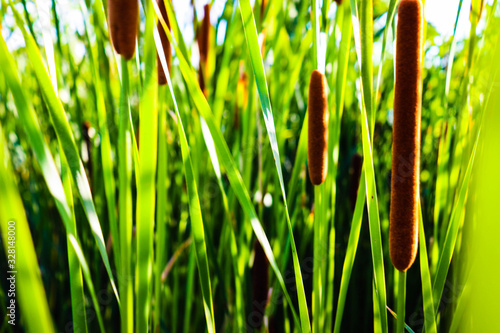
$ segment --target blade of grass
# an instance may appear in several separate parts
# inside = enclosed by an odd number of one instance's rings
[[[470,306],[470,288],[469,284],[466,284],[462,292],[458,298],[457,307],[454,312],[453,318],[448,333],[453,333],[457,332],[463,319],[466,312],[467,307]]]
[[[334,327],[334,333],[338,333],[341,332],[341,325],[344,311],[347,292],[357,250],[358,246],[363,216],[363,212],[366,200],[365,174],[364,167],[361,174],[355,208],[352,220],[344,263],[341,278],[341,280]]]
[[[170,33],[164,20],[159,14],[159,8],[155,7],[155,11],[160,18],[161,23],[166,32],[167,37],[174,47],[178,55],[180,69],[194,103],[197,109],[206,122],[215,144],[220,161],[224,167],[231,186],[245,213],[249,219],[253,230],[256,236],[263,248],[269,261],[270,265],[277,277],[286,299],[289,305],[295,320],[300,325],[298,318],[285,285],[284,280],[278,267],[270,245],[266,235],[259,220],[247,189],[246,188],[232,156],[219,128],[215,123],[213,115],[207,102],[198,84],[195,79],[196,75],[180,52],[179,46],[175,43]],[[173,22],[176,17],[169,15],[169,21]]]
[[[69,269],[72,317],[72,326],[75,331],[82,332],[87,332],[87,324],[86,311],[84,306],[85,302],[83,284],[83,280],[81,268],[78,258],[71,244],[68,234],[66,238],[67,244],[67,252]],[[45,0],[36,2],[42,28],[46,56],[48,64],[51,81],[55,93],[58,98],[57,74],[54,56],[54,51],[52,39],[50,32],[50,24],[49,3]],[[73,230],[77,233],[77,227],[74,210],[73,195],[71,181],[71,176],[66,158],[62,153],[62,162],[60,166],[61,172],[61,176],[66,198],[71,214],[71,222]],[[59,151],[65,151],[59,140]]]
[[[191,320],[191,315],[193,286],[195,267],[196,262],[195,261],[195,252],[193,248],[195,245],[191,245],[190,247],[188,263],[188,271],[186,281],[186,301],[184,314],[183,327],[183,332],[188,333],[189,331]]]
[[[119,116],[118,153],[119,200],[119,224],[121,259],[121,271],[119,284],[122,301],[121,314],[121,333],[129,333],[133,332],[134,323],[133,306],[134,297],[133,292],[133,266],[132,231],[133,227],[132,214],[132,195],[131,184],[132,172],[131,149],[131,137],[129,117],[130,112],[129,99],[129,68],[127,60],[121,58],[122,71]]]
[[[373,141],[373,136],[375,117],[375,111],[373,107],[373,62],[372,58],[373,50],[373,0],[363,0],[359,2],[358,11],[359,9],[360,43],[361,58],[359,60],[361,71],[361,75],[363,96],[363,100],[367,115],[369,127],[372,139]]]
[[[331,192],[331,207],[332,211],[331,218],[330,254],[329,265],[331,265],[327,282],[326,311],[326,328],[330,333],[332,330],[333,310],[334,276],[335,258],[335,218],[337,213],[336,208],[337,188],[338,186],[337,177],[339,158],[341,131],[341,124],[344,108],[344,100],[349,60],[350,49],[352,34],[352,26],[350,5],[350,1],[345,1],[343,5],[336,8],[339,12],[338,16],[342,23],[342,37],[339,45],[337,74],[334,82],[335,86],[335,116],[330,122],[330,128],[334,128],[330,147],[330,156],[332,156],[331,169],[330,174],[334,183]],[[331,101],[330,105],[334,104]]]
[[[320,16],[319,4],[317,0],[311,0],[311,22],[313,34],[313,45],[312,49],[313,53],[313,67],[319,70],[324,74],[324,68],[320,69],[319,51],[320,45],[320,23],[319,14]]]
[[[36,115],[24,94],[17,72],[17,68],[14,60],[9,52],[3,36],[0,36],[0,63],[4,64],[2,68],[6,82],[11,90],[16,108],[18,117],[26,132],[29,144],[33,151],[42,171],[43,176],[50,193],[55,201],[55,204],[60,214],[69,239],[82,268],[83,274],[89,290],[101,331],[104,332],[104,327],[100,308],[98,304],[92,279],[90,275],[90,271],[73,227],[71,223],[71,213],[65,196],[64,189],[53,158],[45,141]]]
[[[166,261],[167,255],[166,251],[168,243],[167,234],[167,207],[168,203],[167,188],[167,174],[168,170],[167,165],[168,161],[166,135],[167,126],[166,119],[166,106],[164,102],[166,94],[163,88],[159,88],[160,94],[158,112],[159,113],[158,134],[158,152],[157,189],[157,199],[156,222],[157,227],[156,236],[155,272],[154,301],[154,321],[153,330],[160,330],[162,307],[162,271]]]
[[[87,325],[86,310],[84,306],[85,302],[82,273],[81,266],[78,260],[76,253],[71,245],[71,241],[69,235],[67,235],[67,250],[70,280],[71,306],[73,320],[72,325],[75,332],[87,332]],[[71,178],[65,157],[61,159],[64,160],[61,164],[61,176],[66,197],[71,214],[71,219],[72,227],[77,234],[77,226],[74,211],[73,195],[71,183]],[[59,148],[62,152],[62,147]]]
[[[293,235],[293,230],[289,215],[280,159],[273,117],[263,63],[257,36],[255,22],[249,0],[240,0],[239,5],[252,66],[255,76],[265,122],[271,146],[282,193],[286,218],[290,235],[294,268],[297,293],[301,323],[301,328],[303,332],[310,332],[310,324],[307,303],[302,278],[298,256]]]
[[[42,61],[39,51],[33,38],[26,30],[22,19],[15,9],[13,5],[11,5],[16,21],[22,32],[26,43],[26,50],[48,107],[53,125],[56,133],[66,156],[68,164],[82,204],[108,274],[112,288],[118,301],[119,299],[109,261],[100,224],[94,204],[90,188],[82,161],[81,161],[71,129],[63,107],[55,92],[50,79]]]
[[[140,102],[139,140],[140,144],[139,155],[139,164],[137,188],[136,231],[137,247],[136,282],[136,331],[147,332],[150,319],[153,276],[153,250],[156,188],[155,184],[157,160],[158,125],[157,95],[156,50],[153,34],[153,27],[155,23],[154,11],[149,3],[147,3],[146,14],[146,22],[143,51],[144,70],[145,74]]]
[[[421,202],[419,199],[419,253],[421,277],[424,317],[425,323],[424,321],[425,332],[430,333],[437,333],[434,306],[434,302],[432,292],[431,275],[430,275],[425,234],[422,213]]]
[[[398,320],[398,315],[388,307],[387,308],[387,309],[396,320]],[[405,323],[404,322],[404,327],[407,331],[411,333],[416,333]]]
[[[433,298],[436,303],[435,308],[438,309],[451,261],[454,251],[460,224],[463,208],[464,210],[465,201],[468,191],[470,179],[480,134],[481,131],[479,130],[476,137],[474,147],[469,160],[460,189],[456,203],[454,204],[442,249],[440,253],[436,274],[434,277],[432,285],[433,287]]]
[[[91,45],[91,37],[94,31],[91,30],[91,25],[89,21],[88,11],[84,1],[80,1],[80,7],[82,11],[82,15],[84,20],[86,41],[88,45],[87,52],[89,58],[91,70],[94,77],[94,91],[96,102],[98,125],[101,143],[101,148],[100,150],[105,194],[107,206],[109,223],[111,232],[114,258],[117,272],[121,272],[120,259],[121,255],[120,246],[120,238],[117,218],[116,213],[116,201],[115,196],[116,188],[113,170],[112,147],[108,128],[108,124],[105,101],[102,90],[102,84],[100,71],[98,69],[98,59]]]
[[[52,85],[57,94],[58,87],[57,82],[57,75],[55,62],[53,42],[52,41],[51,32],[50,5],[50,0],[38,0],[35,1],[37,9],[40,24],[41,24],[44,43],[45,52]]]
[[[356,0],[351,0],[351,7],[354,37],[358,59],[361,69],[361,92],[363,96],[361,106],[362,117],[361,118],[363,155],[365,159],[364,167],[366,174],[366,191],[368,207],[369,223],[369,229],[371,245],[375,287],[378,298],[378,306],[380,313],[380,321],[381,329],[384,333],[388,331],[386,304],[386,292],[384,266],[379,212],[374,169],[373,152],[370,138],[373,134],[374,121],[372,123],[371,132],[368,118],[371,112],[374,120],[372,107],[372,65],[371,52],[373,36],[372,7],[372,1],[361,1],[361,7],[371,7],[369,8],[361,8],[362,18],[361,32],[356,6]],[[364,47],[368,49],[363,51]]]
[[[458,24],[462,6],[463,0],[460,0],[459,3],[453,31],[452,40],[449,54],[448,58],[448,62],[446,70],[446,79],[444,97],[445,107],[445,111],[448,107],[449,95],[449,91],[450,87],[452,70],[455,56],[456,46],[457,41],[456,34]]]
[[[400,0],[390,0],[390,1],[387,13],[385,26],[383,36],[381,53],[378,73],[377,82],[374,98],[375,102],[374,101],[374,106],[376,109],[378,102],[378,98],[380,91],[380,87],[382,75],[382,71],[385,59],[386,48],[388,35],[391,26],[396,12],[397,5]]]
[[[2,195],[0,202],[0,228],[5,254],[11,254],[14,248],[14,259],[9,255],[6,262],[9,266],[8,276],[14,275],[19,305],[28,332],[37,332],[41,331],[50,333],[55,331],[41,277],[36,254],[30,230],[23,205],[15,179],[14,175],[9,164],[10,159],[7,146],[2,128],[0,124],[0,191]],[[13,230],[10,225],[14,226],[14,237],[8,232]],[[2,48],[1,52],[7,51]],[[3,37],[0,43],[3,44]]]
[[[204,228],[203,223],[198,193],[189,147],[174,93],[166,60],[164,55],[160,54],[160,58],[167,80],[169,92],[172,99],[177,117],[177,125],[180,138],[181,147],[184,169],[189,197],[189,205],[192,228],[191,229],[194,241],[194,246],[198,268],[204,302],[204,308],[208,332],[215,332],[215,326],[210,278]],[[161,47],[161,40],[157,29],[155,26],[154,35],[156,45]]]

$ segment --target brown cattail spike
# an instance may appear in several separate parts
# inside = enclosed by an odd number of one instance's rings
[[[349,200],[352,211],[354,212],[358,191],[363,163],[363,157],[359,153],[355,153],[351,160],[351,167],[349,171],[350,178],[349,181],[350,185],[349,186]]]
[[[327,169],[328,120],[327,87],[326,78],[320,71],[314,70],[311,75],[309,88],[308,111],[309,115],[308,126],[308,166],[310,179],[313,185],[320,185],[326,179]]]
[[[266,0],[261,0],[260,17],[261,22],[262,22],[265,12],[267,6],[267,2],[269,1]]]
[[[253,328],[259,329],[262,325],[268,296],[269,286],[269,263],[265,253],[260,243],[255,239],[254,246],[254,261],[252,271],[252,323]]]
[[[206,69],[208,62],[209,43],[210,43],[209,37],[210,35],[210,5],[208,4],[204,6],[204,17],[201,25],[199,29],[198,40],[199,51],[200,55],[199,70],[198,74],[200,87],[206,97],[208,93],[207,91],[205,81],[207,73]]]
[[[390,254],[393,265],[400,271],[406,271],[413,263],[416,257],[418,245],[418,214],[420,147],[420,129],[422,89],[421,84],[422,62],[423,15],[422,4],[420,0],[401,0],[398,11],[399,19],[397,29],[396,52],[396,68],[393,135],[392,175],[389,243],[390,241]]]
[[[137,0],[108,0],[109,26],[111,39],[116,52],[121,55],[126,59],[129,60],[133,57],[135,52],[138,26],[139,11],[138,2]]]
[[[210,5],[208,4],[204,6],[204,17],[202,21],[198,38],[199,51],[200,55],[200,61],[206,63],[208,56],[209,45],[210,25]]]
[[[171,46],[167,37],[166,33],[159,19],[157,27],[159,32],[164,54],[166,59],[169,74],[171,70]],[[163,85],[167,84],[167,80],[158,54],[157,52],[158,74],[158,84]],[[165,1],[170,1],[168,0],[158,0],[159,9],[162,16],[166,23],[168,28],[170,28],[169,20],[168,19],[165,5]]]

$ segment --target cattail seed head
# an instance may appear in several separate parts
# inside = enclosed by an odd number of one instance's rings
[[[328,125],[327,83],[324,75],[316,69],[311,74],[310,80],[308,106],[309,113],[308,128],[308,166],[310,179],[313,185],[320,185],[326,179],[327,171],[327,165]]]
[[[133,57],[135,52],[138,26],[139,11],[138,0],[108,0],[109,27],[112,43],[117,53],[121,55],[126,59],[129,60]]]
[[[198,38],[198,42],[200,57],[200,61],[207,62],[208,56],[209,47],[210,39],[209,41],[210,29],[210,5],[208,4],[204,6],[204,17],[201,24]]]
[[[166,60],[169,74],[171,70],[171,46],[168,39],[165,31],[160,21],[159,20],[157,26],[159,34],[161,41],[163,50]],[[158,53],[157,54],[158,84],[163,85],[167,84],[167,80]],[[165,5],[164,1],[170,1],[168,0],[158,0],[159,9],[161,14],[167,25],[169,29],[170,27],[169,21],[168,19]]]
[[[206,97],[208,94],[205,82],[207,73],[206,69],[208,62],[209,43],[210,29],[210,5],[208,4],[204,6],[204,17],[201,26],[199,27],[198,40],[198,44],[200,57],[199,66],[198,76],[200,87]]]
[[[262,21],[267,5],[268,0],[261,0],[260,15],[260,20]]]
[[[256,239],[253,246],[254,250],[254,261],[252,269],[252,301],[253,313],[258,315],[260,320],[253,322],[254,326],[253,328],[260,328],[262,325],[268,296],[269,286],[269,263],[265,253],[260,243]]]
[[[420,127],[422,90],[421,86],[422,58],[423,15],[422,4],[420,0],[401,0],[398,11],[399,20],[397,28],[396,51],[396,71],[394,109],[393,134],[390,222],[389,238],[391,259],[394,266],[401,271],[406,271],[413,263],[416,257],[418,245],[418,212],[420,157]]]
[[[354,211],[356,202],[362,169],[363,163],[363,157],[359,153],[355,153],[352,157],[351,162],[351,166],[349,172],[349,181],[350,185],[349,190],[349,200],[352,211]]]

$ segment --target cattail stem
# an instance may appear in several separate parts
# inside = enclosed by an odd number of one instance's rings
[[[109,16],[108,20],[111,40],[116,52],[129,61],[134,56],[136,45],[139,14],[138,0],[108,0],[108,12]]]
[[[397,320],[396,333],[404,333],[405,316],[406,298],[406,271],[399,271],[398,291],[397,314]]]
[[[319,70],[314,70],[311,75],[310,81],[308,107],[309,112],[308,145],[309,173],[311,181],[314,186],[314,252],[313,275],[312,311],[313,327],[313,332],[319,332],[323,331],[324,325],[324,303],[326,271],[325,240],[325,235],[327,235],[328,225],[325,220],[324,210],[326,195],[325,187],[323,183],[326,179],[328,167],[328,106],[327,85],[325,76]],[[316,2],[312,1],[315,8],[313,16],[317,14]],[[319,33],[319,24],[317,19],[316,22],[316,32]],[[316,44],[312,47],[316,50],[319,44]]]
[[[132,246],[132,231],[133,227],[132,216],[132,201],[131,184],[132,170],[131,147],[131,134],[129,118],[130,111],[129,104],[129,72],[127,59],[123,56],[121,60],[122,70],[122,82],[119,115],[118,159],[119,193],[119,227],[122,270],[120,275],[119,286],[121,301],[121,333],[131,333],[133,330],[133,290],[131,266],[130,265],[132,258],[131,248]]]
[[[324,192],[325,187],[323,184],[318,186],[314,186],[314,251],[313,274],[312,314],[313,324],[313,332],[322,332],[323,330],[324,300],[324,293],[326,261],[325,249],[326,249],[324,237],[325,231],[324,200],[326,196]]]
[[[393,134],[392,175],[390,221],[389,239],[391,260],[396,269],[406,271],[413,263],[417,254],[418,240],[418,208],[419,186],[421,98],[422,93],[421,82],[422,60],[422,36],[423,20],[422,5],[420,0],[402,0],[398,10],[398,20],[396,47],[396,71]]]

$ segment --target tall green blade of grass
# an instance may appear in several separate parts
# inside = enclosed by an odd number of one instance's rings
[[[442,249],[440,253],[436,274],[433,280],[433,298],[436,303],[435,308],[437,309],[439,305],[446,281],[451,261],[455,248],[458,233],[462,219],[461,219],[466,197],[468,192],[470,178],[479,139],[480,131],[479,130],[476,137],[474,146],[460,188],[457,200],[454,205]]]
[[[476,199],[474,203],[476,213],[466,222],[473,222],[475,226],[474,232],[467,239],[473,251],[471,258],[470,286],[465,287],[462,298],[467,302],[467,316],[473,322],[475,332],[498,332],[500,328],[500,323],[495,315],[498,311],[498,300],[500,296],[500,287],[497,280],[499,269],[497,259],[500,253],[498,239],[500,228],[498,223],[500,216],[498,208],[498,190],[500,183],[500,176],[498,172],[500,165],[500,159],[498,152],[500,117],[498,111],[500,107],[500,65],[496,61],[490,74],[491,88],[486,104],[483,118],[488,119],[484,123],[484,131],[480,140],[477,164],[474,168],[474,189],[478,189]],[[496,49],[490,61],[495,61],[500,55],[500,34],[494,47]],[[492,28],[497,30],[497,23]],[[459,301],[459,310],[462,302]]]
[[[58,88],[57,82],[56,63],[55,65],[54,49],[51,34],[51,24],[49,7],[50,3],[50,0],[38,0],[34,2],[36,3],[39,20],[42,30],[42,34],[44,42],[45,53],[47,58],[48,69],[53,87],[56,92]]]
[[[336,78],[334,78],[335,90],[335,104],[336,106],[335,115],[330,122],[330,128],[334,129],[333,137],[331,141],[330,154],[332,156],[331,167],[331,176],[334,185],[331,190],[331,210],[332,208],[331,221],[330,256],[329,263],[332,267],[329,270],[329,275],[327,280],[326,313],[326,329],[330,332],[332,331],[333,313],[333,306],[335,254],[335,217],[337,213],[336,208],[337,190],[338,186],[337,177],[339,162],[339,158],[341,131],[341,125],[344,109],[344,102],[350,51],[352,32],[352,26],[350,5],[350,1],[345,1],[342,6],[337,7],[338,12],[337,16],[342,24],[342,36],[339,47],[338,54],[338,65]]]
[[[229,244],[231,256],[231,260],[233,271],[235,278],[234,282],[235,286],[235,298],[237,314],[236,313],[238,327],[244,327],[244,318],[245,316],[244,307],[242,303],[244,296],[242,293],[242,288],[243,272],[238,266],[238,260],[240,256],[237,245],[235,231],[236,233],[236,226],[230,210],[228,200],[225,189],[223,185],[221,172],[215,146],[212,137],[205,121],[201,116],[200,118],[201,130],[208,150],[214,171],[216,175],[218,186],[221,193],[224,212],[227,221],[226,228],[229,223],[229,240],[230,238]],[[221,252],[223,248],[221,244]]]
[[[15,271],[16,285],[17,299],[21,313],[16,315],[16,324],[21,326],[18,317],[22,316],[29,332],[55,332],[44,288],[40,274],[37,258],[25,212],[15,179],[14,175],[9,164],[10,159],[2,127],[0,125],[0,192],[2,196],[0,203],[0,227],[4,249],[9,269],[6,273],[10,275],[9,271]],[[9,234],[11,224],[12,220],[16,229],[14,235]],[[0,53],[7,50],[2,48]],[[14,254],[10,249],[14,248]],[[5,322],[10,319],[4,318]]]
[[[157,98],[156,50],[153,35],[153,28],[155,24],[154,12],[151,5],[147,2],[146,15],[146,24],[144,37],[143,56],[145,77],[143,83],[143,88],[140,100],[139,121],[139,140],[140,144],[139,155],[139,164],[137,188],[136,232],[137,242],[136,287],[136,331],[147,332],[149,322],[152,296],[154,223],[155,213],[155,185],[157,158],[158,119]],[[159,241],[163,244],[163,240]]]
[[[319,58],[320,54],[319,55],[320,47],[320,22],[319,15],[320,17],[319,8],[319,4],[317,0],[311,0],[311,20],[313,35],[313,45],[312,49],[313,53],[313,68],[320,70],[323,74],[324,70],[319,69],[320,62]]]
[[[300,268],[293,232],[289,215],[280,159],[277,142],[274,121],[269,96],[263,63],[257,36],[256,28],[252,10],[249,0],[240,0],[239,5],[249,52],[259,94],[265,122],[280,183],[287,223],[290,235],[294,268],[295,274],[295,278],[301,323],[301,328],[303,332],[310,332],[310,324],[308,310]]]
[[[334,327],[334,333],[338,333],[341,332],[341,325],[344,312],[346,298],[350,279],[358,246],[363,216],[363,212],[366,199],[365,172],[363,167],[359,185],[357,197],[348,240],[347,249],[342,272],[341,280]]]
[[[161,23],[166,32],[169,41],[174,47],[178,56],[180,70],[196,107],[206,122],[215,144],[220,161],[225,170],[231,186],[246,215],[250,219],[251,225],[256,236],[263,248],[269,261],[270,265],[277,277],[286,299],[289,304],[295,320],[300,325],[298,318],[285,285],[284,280],[275,260],[272,250],[266,235],[260,223],[256,212],[240,173],[221,132],[217,125],[215,124],[214,117],[206,100],[198,84],[195,80],[196,75],[180,52],[179,46],[175,44],[164,20],[160,18]],[[166,3],[170,23],[175,22],[175,17],[168,8],[172,4]],[[155,7],[156,14],[159,14],[159,9]],[[177,40],[183,36],[176,36]]]
[[[43,176],[50,193],[55,201],[55,204],[60,214],[69,239],[82,268],[85,280],[91,296],[101,331],[104,331],[104,327],[101,314],[89,268],[80,246],[76,233],[71,222],[71,212],[68,204],[66,200],[64,189],[53,158],[47,145],[44,139],[35,113],[24,94],[17,72],[17,67],[14,60],[9,52],[2,35],[0,38],[0,63],[4,64],[2,68],[6,82],[12,93],[18,116],[26,132],[29,144],[33,151],[42,171]]]
[[[448,62],[446,70],[446,79],[444,96],[445,108],[446,110],[448,105],[449,97],[449,93],[451,81],[451,77],[454,60],[455,56],[457,39],[456,37],[456,33],[460,15],[463,2],[463,0],[460,0],[459,3],[453,31],[452,40],[449,54],[448,58]]]
[[[367,114],[369,127],[372,139],[373,141],[373,136],[375,117],[375,111],[373,107],[373,62],[372,58],[373,52],[373,0],[364,0],[358,1],[356,0],[359,12],[360,40],[360,46],[361,57],[359,60],[361,71],[361,76],[364,106]]]
[[[84,306],[85,300],[83,285],[83,280],[81,268],[78,258],[71,244],[70,236],[66,235],[67,244],[68,260],[70,283],[72,318],[73,318],[72,325],[74,331],[83,332],[87,332],[87,325],[86,310]],[[50,34],[50,26],[48,1],[42,0],[37,2],[37,7],[42,27],[45,50],[47,60],[52,84],[56,97],[58,97],[58,93],[57,76],[52,38]],[[71,221],[72,227],[77,234],[77,228],[74,210],[74,206],[71,179],[71,174],[63,152],[61,158],[62,162],[60,166],[62,180],[66,198],[71,214]],[[64,151],[61,141],[59,141],[59,148],[61,152]]]
[[[13,6],[10,6],[13,12],[17,23],[23,34],[29,59],[31,63],[37,78],[48,108],[54,128],[66,156],[66,159],[79,195],[83,207],[86,214],[92,231],[108,274],[112,288],[118,301],[119,299],[109,261],[100,224],[94,204],[90,187],[83,164],[80,158],[72,132],[62,104],[58,98],[41,58],[39,51],[33,38],[26,30],[22,19]]]
[[[134,297],[133,290],[132,231],[133,227],[132,214],[132,192],[131,188],[132,172],[132,159],[131,155],[132,135],[130,127],[129,82],[129,68],[127,60],[121,57],[121,86],[119,116],[118,151],[119,202],[119,224],[121,259],[121,272],[119,277],[120,295],[122,299],[121,312],[121,333],[132,333],[134,325],[133,305]]]
[[[71,241],[69,235],[67,235],[67,246],[70,281],[70,287],[72,308],[72,316],[73,320],[72,325],[74,331],[79,332],[87,332],[87,325],[86,310],[84,306],[85,300],[81,267],[76,254],[71,245]],[[76,232],[77,228],[74,211],[73,196],[71,182],[71,176],[69,172],[66,163],[61,163],[61,169],[62,179],[67,201],[71,211],[71,222],[74,229]]]
[[[441,235],[440,228],[446,227],[444,221],[447,221],[449,209],[446,204],[449,188],[449,183],[448,164],[450,159],[451,129],[451,124],[448,122],[442,124],[441,134],[438,149],[436,187],[435,192],[434,215],[434,236],[436,240],[431,247],[432,270],[434,270],[437,264],[438,252],[441,246],[440,240],[445,236]]]
[[[167,230],[167,175],[167,165],[168,161],[166,135],[167,126],[166,119],[166,108],[164,94],[165,89],[159,87],[160,94],[158,112],[158,157],[157,184],[156,182],[157,194],[156,225],[157,226],[155,244],[155,263],[154,272],[155,276],[154,295],[154,319],[153,330],[160,330],[161,319],[162,315],[162,272],[166,262]]]
[[[110,229],[112,237],[112,244],[116,270],[121,273],[120,258],[121,254],[120,247],[120,240],[116,210],[116,203],[115,194],[116,190],[115,179],[113,171],[112,149],[108,127],[107,115],[105,101],[102,90],[103,86],[100,72],[98,68],[98,58],[96,53],[91,46],[92,26],[89,21],[88,11],[84,1],[80,1],[85,28],[85,35],[88,46],[86,50],[89,60],[91,71],[94,77],[94,91],[96,102],[98,125],[101,143],[101,148],[100,150],[104,185]],[[94,12],[99,14],[99,11]]]
[[[186,289],[185,293],[186,299],[185,310],[183,324],[184,327],[183,332],[188,333],[190,328],[191,319],[192,297],[194,284],[193,282],[195,273],[196,263],[196,257],[194,249],[194,245],[191,244],[189,247],[189,255],[188,264],[187,271],[188,269],[186,280]]]
[[[425,332],[430,333],[437,333],[434,306],[434,301],[432,293],[431,275],[430,274],[426,242],[422,213],[421,202],[419,199],[419,252],[420,266],[422,290],[424,317],[425,323],[424,321]]]
[[[375,93],[374,98],[375,102],[374,104],[374,108],[377,108],[378,100],[378,96],[380,91],[380,87],[382,75],[382,71],[385,58],[388,34],[390,30],[396,11],[397,5],[400,0],[390,0],[389,7],[387,13],[386,21],[383,36],[381,54],[377,80]]]
[[[458,331],[464,318],[464,314],[465,314],[468,306],[470,306],[470,288],[469,284],[466,284],[463,290],[458,298],[457,307],[454,312],[453,319],[452,319],[448,333],[454,333]]]
[[[189,147],[174,93],[173,88],[164,54],[160,54],[161,63],[166,75],[170,95],[172,99],[177,117],[177,124],[181,147],[184,169],[188,191],[190,215],[192,225],[191,230],[194,242],[194,246],[204,302],[204,308],[208,331],[211,333],[215,332],[215,326],[211,286],[206,246],[204,229],[198,193]],[[161,42],[158,31],[155,26],[154,35],[157,47],[161,49]]]
[[[380,325],[383,333],[388,331],[386,304],[386,291],[383,254],[379,213],[374,168],[372,143],[374,123],[374,111],[372,108],[372,56],[373,26],[372,1],[360,1],[361,30],[360,28],[356,0],[351,0],[351,6],[354,35],[359,65],[361,69],[361,83],[362,103],[361,107],[362,115],[361,120],[363,153],[365,161],[364,166],[366,174],[366,187],[367,203],[369,218],[369,227],[374,275],[374,283],[380,317],[380,323],[375,322],[375,326]],[[370,127],[369,116],[372,115],[372,122]]]

